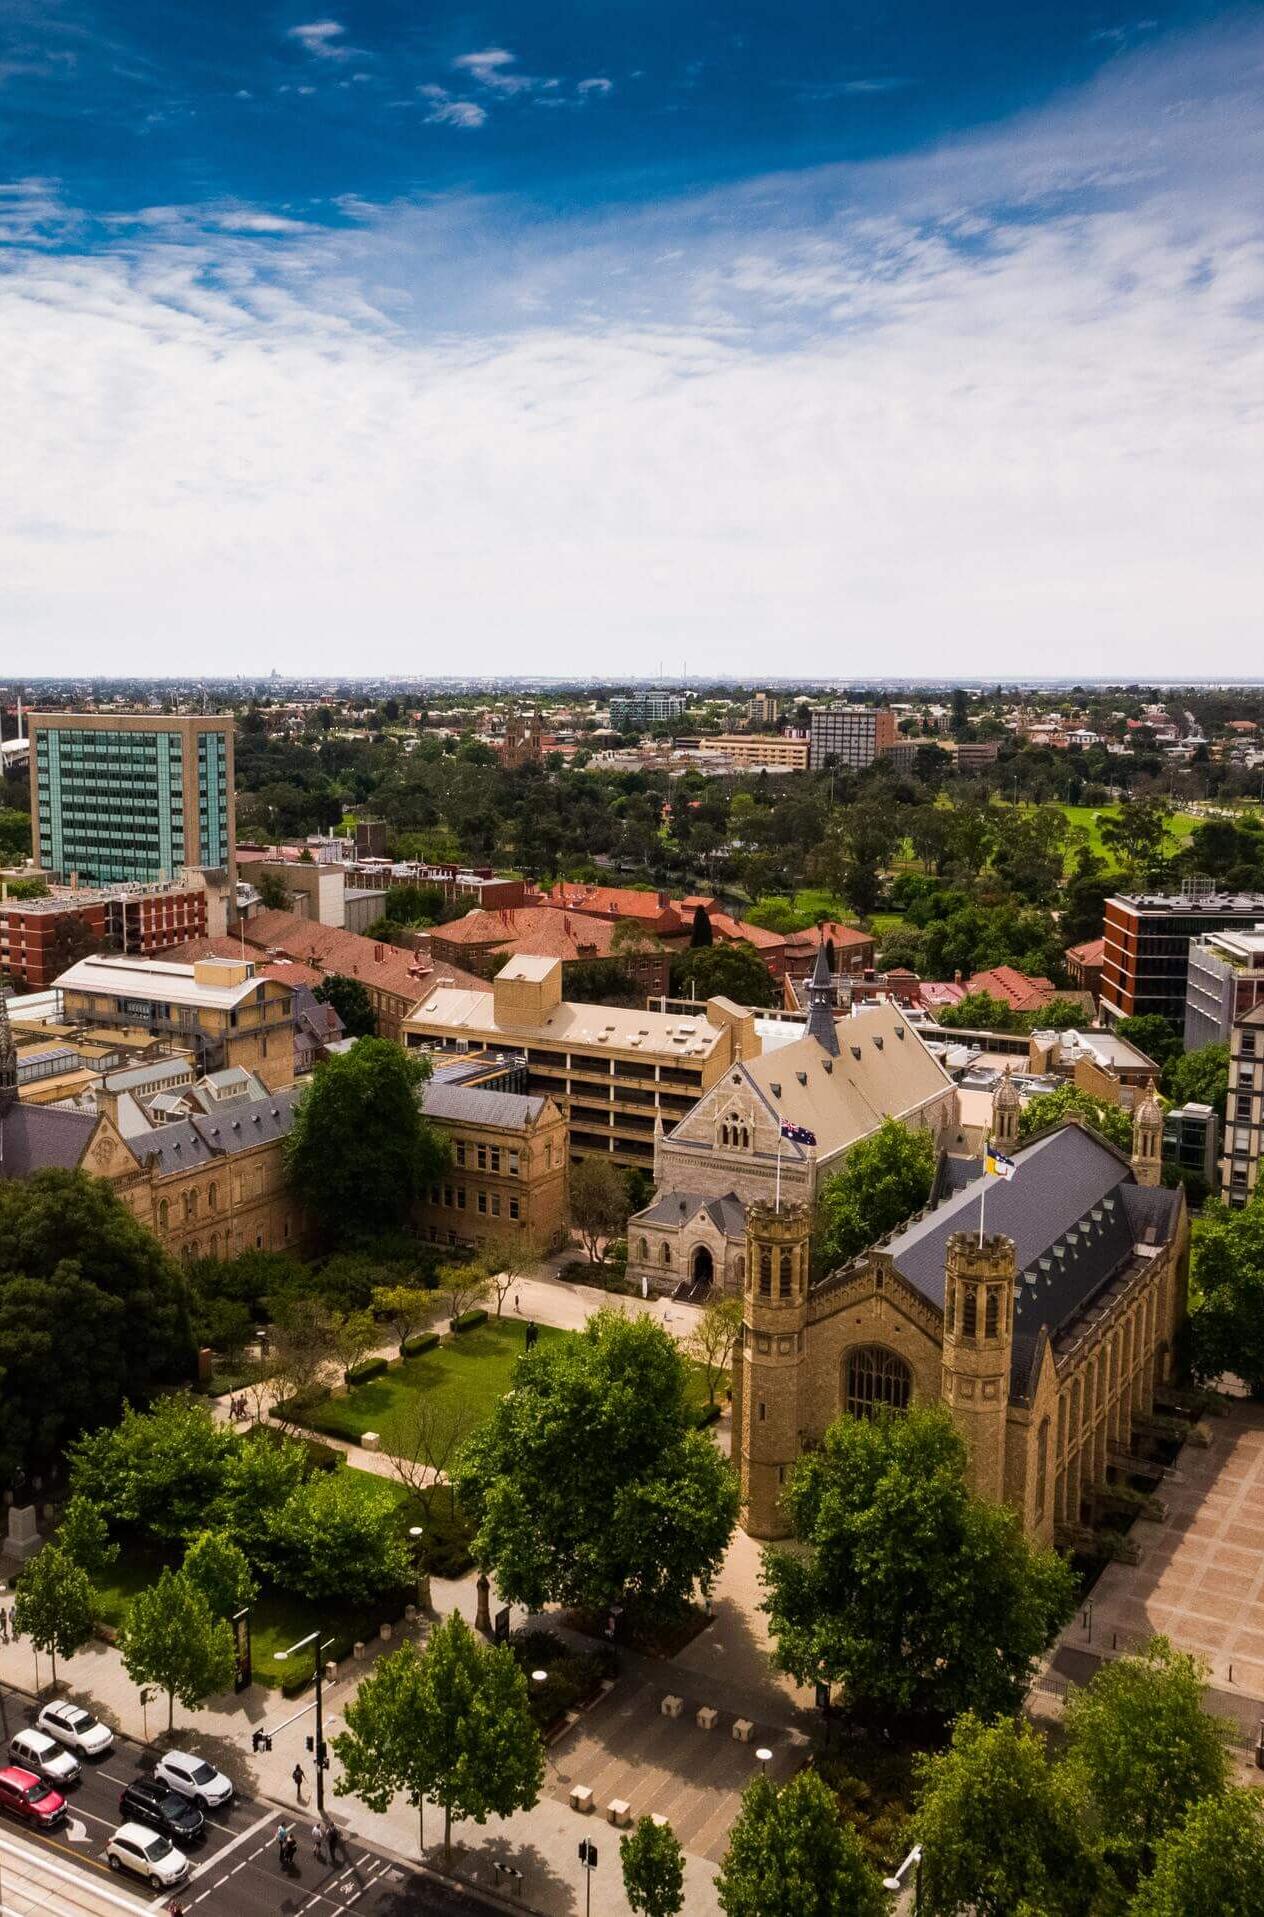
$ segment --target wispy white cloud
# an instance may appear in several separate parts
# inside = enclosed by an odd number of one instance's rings
[[[485,108],[472,100],[454,97],[445,89],[433,83],[417,87],[418,93],[430,103],[426,118],[428,123],[446,125],[473,130],[485,124],[488,116]]]
[[[288,37],[295,40],[309,53],[321,58],[340,60],[350,57],[352,50],[342,43],[346,27],[331,18],[294,26],[288,30]]]
[[[9,635],[57,670],[89,667],[104,649],[137,668],[168,669],[173,618],[190,653],[214,642],[226,664],[345,667],[349,633],[364,669],[460,661],[485,670],[542,669],[633,668],[651,636],[701,669],[757,671],[774,641],[802,672],[939,671],[949,656],[1000,672],[1258,672],[1264,360],[1264,109],[1254,85],[1264,34],[1244,33],[1167,59],[1128,54],[1082,96],[926,155],[749,183],[682,203],[558,223],[492,198],[339,208],[350,229],[287,235],[280,247],[246,228],[193,235],[157,220],[90,255],[18,247],[0,290],[0,405],[9,449],[0,470],[0,555]]]
[[[581,95],[607,95],[613,90],[613,83],[609,78],[602,76],[596,76],[583,79],[579,82],[576,90]]]

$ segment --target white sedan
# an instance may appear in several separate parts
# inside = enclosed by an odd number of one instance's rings
[[[233,1785],[229,1778],[198,1756],[183,1751],[172,1751],[164,1754],[155,1766],[155,1775],[174,1790],[208,1808],[214,1808],[228,1802],[233,1797]]]
[[[106,1851],[109,1866],[113,1871],[125,1870],[147,1879],[155,1890],[162,1890],[181,1883],[189,1874],[190,1866],[187,1858],[165,1837],[134,1821],[121,1826],[108,1841]]]
[[[23,1729],[10,1739],[9,1753],[14,1763],[26,1768],[45,1780],[63,1788],[78,1781],[82,1769],[72,1753],[40,1729]]]
[[[114,1735],[110,1728],[86,1710],[69,1702],[58,1702],[44,1706],[36,1720],[36,1727],[72,1750],[89,1757],[103,1756],[114,1747]]]

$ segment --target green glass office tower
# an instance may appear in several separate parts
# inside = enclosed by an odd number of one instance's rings
[[[74,874],[88,884],[174,879],[183,868],[232,869],[235,861],[233,818],[233,721],[230,716],[78,713],[30,714],[32,823],[35,858],[42,871],[65,882]]]

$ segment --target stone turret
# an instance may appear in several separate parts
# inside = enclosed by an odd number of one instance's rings
[[[1132,1168],[1137,1184],[1148,1187],[1158,1187],[1162,1178],[1162,1151],[1164,1116],[1153,1079],[1148,1084],[1145,1097],[1135,1111],[1133,1125]]]
[[[979,1239],[977,1232],[956,1232],[947,1242],[943,1350],[943,1397],[968,1448],[970,1488],[977,1494],[999,1503],[1005,1494],[1005,1465],[1017,1259],[1013,1240],[999,1233]]]
[[[1019,1138],[1019,1123],[1022,1107],[1018,1092],[1012,1081],[1011,1069],[1008,1065],[994,1096],[993,1105],[992,1136],[996,1147],[1006,1156],[1017,1147]]]
[[[833,1002],[833,983],[824,939],[818,947],[813,971],[807,985],[809,1011],[804,1035],[815,1038],[829,1056],[836,1057],[840,1052]]]
[[[811,1211],[805,1206],[774,1207],[756,1204],[748,1209],[745,1286],[739,1384],[735,1392],[735,1428],[739,1444],[740,1479],[745,1529],[757,1539],[787,1536],[790,1528],[779,1501],[790,1469],[798,1455],[800,1423],[799,1399],[800,1375],[805,1360]]]

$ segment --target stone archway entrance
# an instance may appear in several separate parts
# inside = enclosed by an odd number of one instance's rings
[[[705,1244],[700,1244],[694,1248],[691,1261],[690,1272],[691,1284],[696,1287],[710,1286],[714,1279],[714,1263],[710,1249]]]

